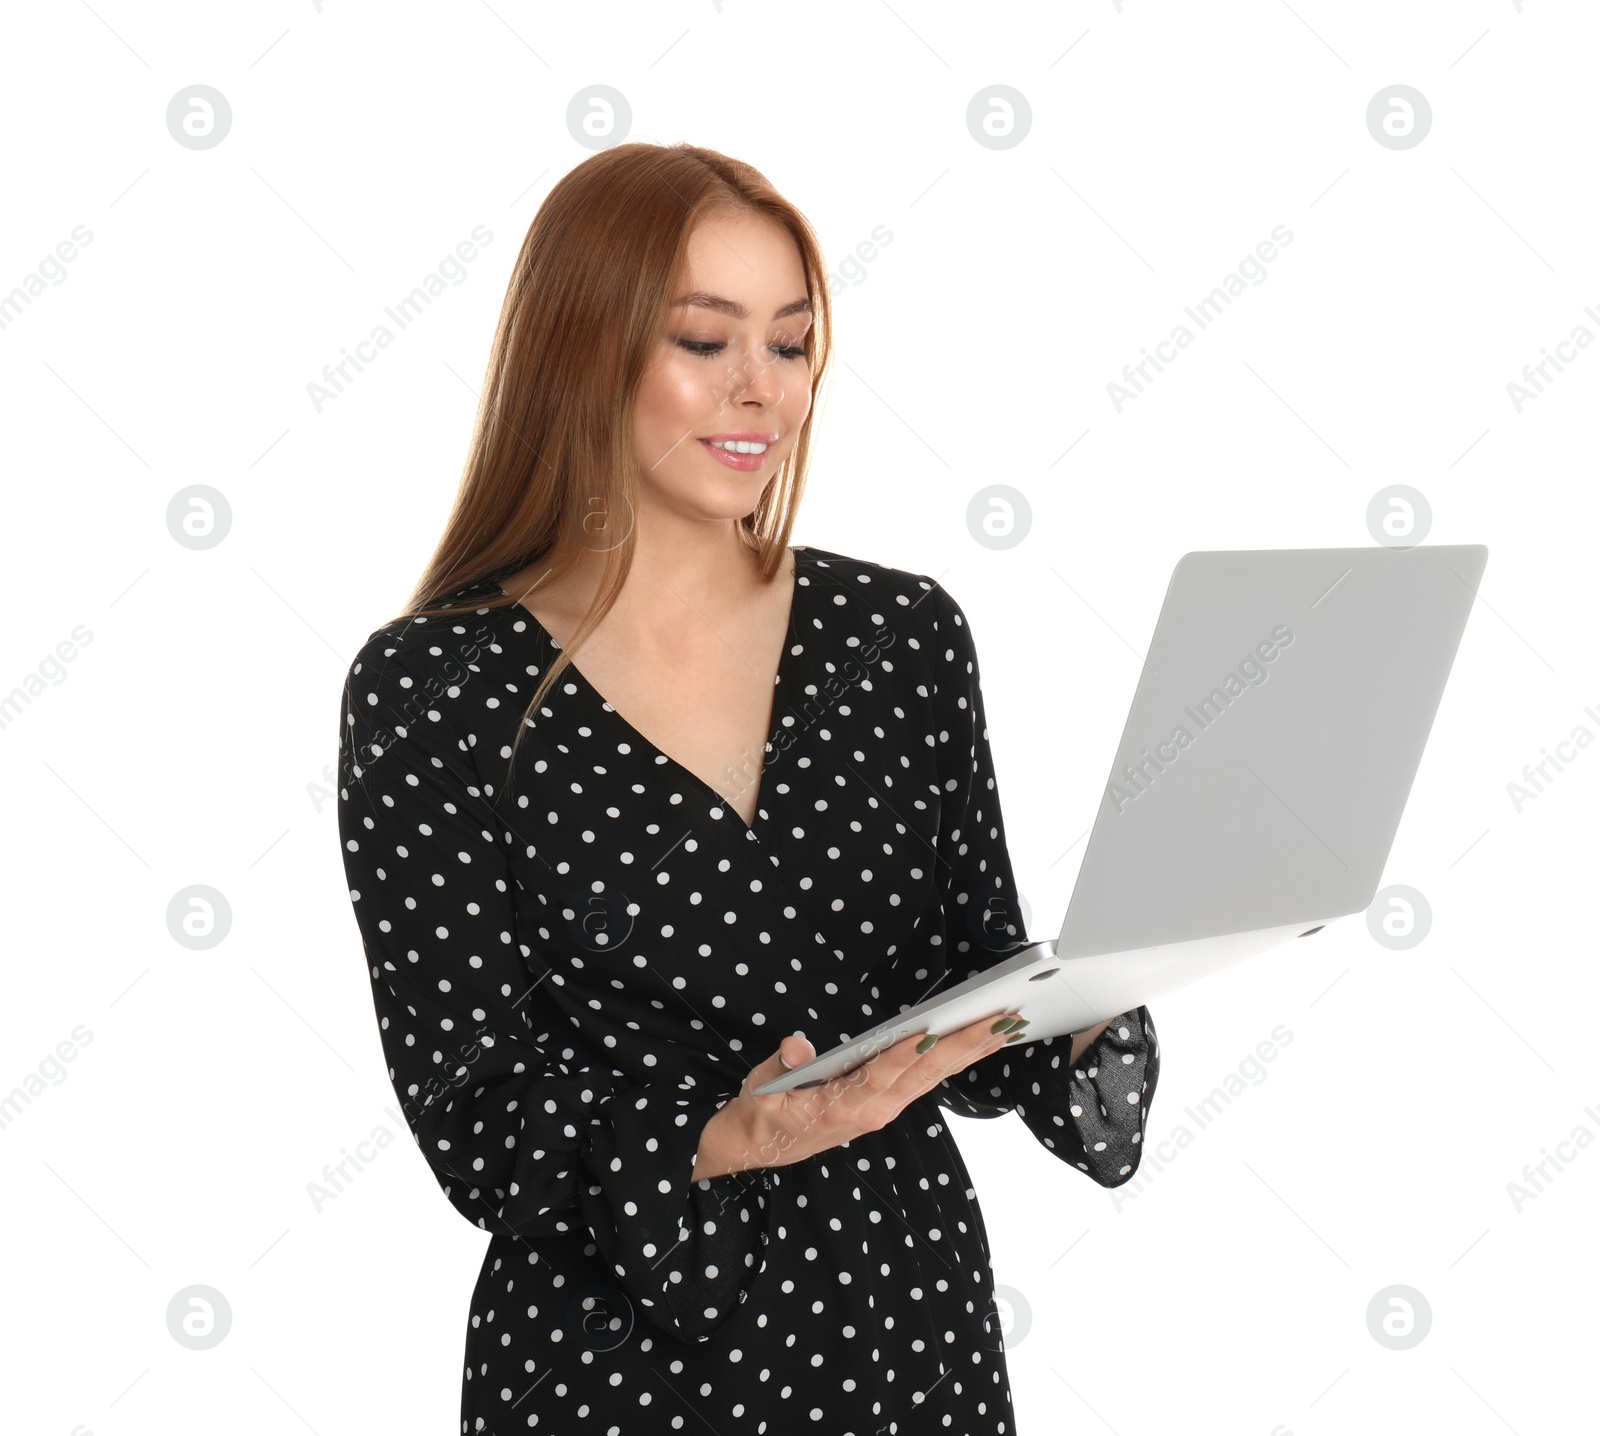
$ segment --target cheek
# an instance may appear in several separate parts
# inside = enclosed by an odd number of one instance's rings
[[[791,380],[778,407],[782,429],[792,436],[805,420],[811,408],[810,374],[803,372]]]
[[[692,357],[684,360],[671,359],[655,366],[648,372],[641,384],[638,401],[638,412],[641,420],[648,429],[680,435],[686,428],[699,428],[718,406],[708,367],[698,367]]]

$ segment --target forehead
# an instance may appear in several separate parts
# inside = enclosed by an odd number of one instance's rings
[[[739,318],[739,308],[764,321],[784,310],[803,318],[809,310],[794,307],[809,293],[799,248],[787,229],[762,215],[724,213],[703,218],[690,234],[684,277],[672,297],[729,300],[729,305],[698,305]]]

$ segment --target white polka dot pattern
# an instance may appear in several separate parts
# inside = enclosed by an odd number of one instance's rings
[[[798,551],[794,603],[753,822],[645,738],[570,666],[527,727],[509,780],[510,743],[556,643],[520,604],[394,622],[374,632],[349,669],[341,717],[339,833],[390,1076],[420,1149],[453,1207],[492,1236],[470,1307],[461,1431],[770,1432],[778,1398],[792,1423],[832,1433],[909,1433],[909,1411],[928,1400],[945,1432],[1010,1433],[1010,1396],[981,1210],[940,1107],[987,1118],[1015,1110],[1047,1148],[1106,1187],[1134,1172],[1159,1058],[1147,1010],[1122,1015],[1069,1072],[1069,1039],[1011,1045],[909,1106],[893,1124],[798,1162],[690,1181],[700,1131],[786,1031],[804,1031],[819,1051],[963,978],[1024,938],[987,739],[975,651],[960,606],[928,578],[809,547]],[[499,597],[488,578],[459,591],[462,601]]]

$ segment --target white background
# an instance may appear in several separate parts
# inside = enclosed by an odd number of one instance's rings
[[[0,1016],[0,1095],[82,1029],[73,1060],[0,1130],[6,1276],[4,1429],[35,1434],[455,1430],[466,1306],[487,1237],[453,1213],[404,1134],[318,1212],[306,1186],[375,1126],[396,1126],[328,795],[343,672],[370,631],[398,612],[447,516],[511,259],[550,184],[588,154],[566,128],[573,95],[601,83],[628,97],[632,139],[699,142],[755,163],[811,217],[840,276],[837,365],[796,539],[935,576],[964,604],[977,639],[1012,853],[1038,935],[1058,925],[1173,563],[1189,549],[1369,545],[1368,500],[1394,482],[1428,496],[1434,543],[1488,543],[1489,565],[1384,877],[1427,895],[1433,928],[1406,952],[1375,943],[1361,918],[1154,1004],[1164,1062],[1140,1181],[1113,1193],[1049,1154],[1016,1119],[956,1122],[995,1245],[995,1280],[1021,1299],[1009,1354],[1020,1433],[1546,1433],[1591,1427],[1600,1067],[1592,1053],[1595,747],[1517,811],[1506,786],[1579,726],[1600,735],[1594,592],[1596,348],[1585,349],[1519,411],[1506,387],[1600,307],[1594,183],[1596,15],[1573,0],[1359,3],[773,4],[127,5],[13,8],[1,108],[9,141],[0,294],[25,283],[78,225],[93,237],[0,333],[7,487],[0,694],[27,683],[79,625],[91,635],[2,729],[9,957]],[[307,388],[479,224],[494,237],[454,286],[320,414]],[[1294,239],[1213,325],[1119,413],[1106,388],[1280,224]],[[1020,490],[1032,510],[1026,541],[999,553],[972,538],[967,507],[991,483]],[[1432,129],[1409,150],[1378,144],[1364,119],[1372,96],[1401,83],[1428,97]],[[221,1291],[233,1313],[225,1340],[195,1352],[168,1334],[167,1304],[191,1284]],[[228,98],[228,138],[197,152],[170,137],[167,105],[196,83]],[[227,939],[197,952],[169,935],[168,903],[196,883],[226,895]],[[197,552],[168,533],[168,503],[197,483],[227,497],[227,539]],[[1003,151],[974,141],[967,106],[994,84],[1027,97],[1029,133]],[[1369,1333],[1368,1303],[1395,1284],[1423,1294],[1428,1335],[1398,1352]],[[1519,1210],[1507,1188],[1549,1150],[1570,1157]],[[1188,1111],[1242,1067],[1255,1077],[1203,1128]],[[842,269],[878,225],[892,234],[869,262]],[[1247,1065],[1278,1026],[1293,1035],[1269,1064]]]

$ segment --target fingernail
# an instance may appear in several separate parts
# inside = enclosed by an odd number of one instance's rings
[[[1010,1018],[1005,1020],[1004,1026],[1000,1030],[1008,1032],[1014,1032],[1024,1025],[1023,1021],[1018,1018]]]
[[[918,1043],[915,1049],[917,1053],[925,1053],[932,1049],[937,1040],[937,1034],[928,1034],[923,1040]]]
[[[786,1072],[794,1070],[782,1056],[781,1052],[778,1054],[780,1063]]]
[[[1014,1024],[1015,1029],[1019,1029],[1026,1026],[1031,1020],[1031,1019],[1024,1017],[1019,1017]]]
[[[1010,1019],[1003,1017],[994,1022],[991,1027],[991,1033],[997,1034],[1007,1029]]]
[[[1009,1043],[1021,1039],[1025,1034],[1021,1032],[1015,1032],[1006,1038],[1006,1042]]]

